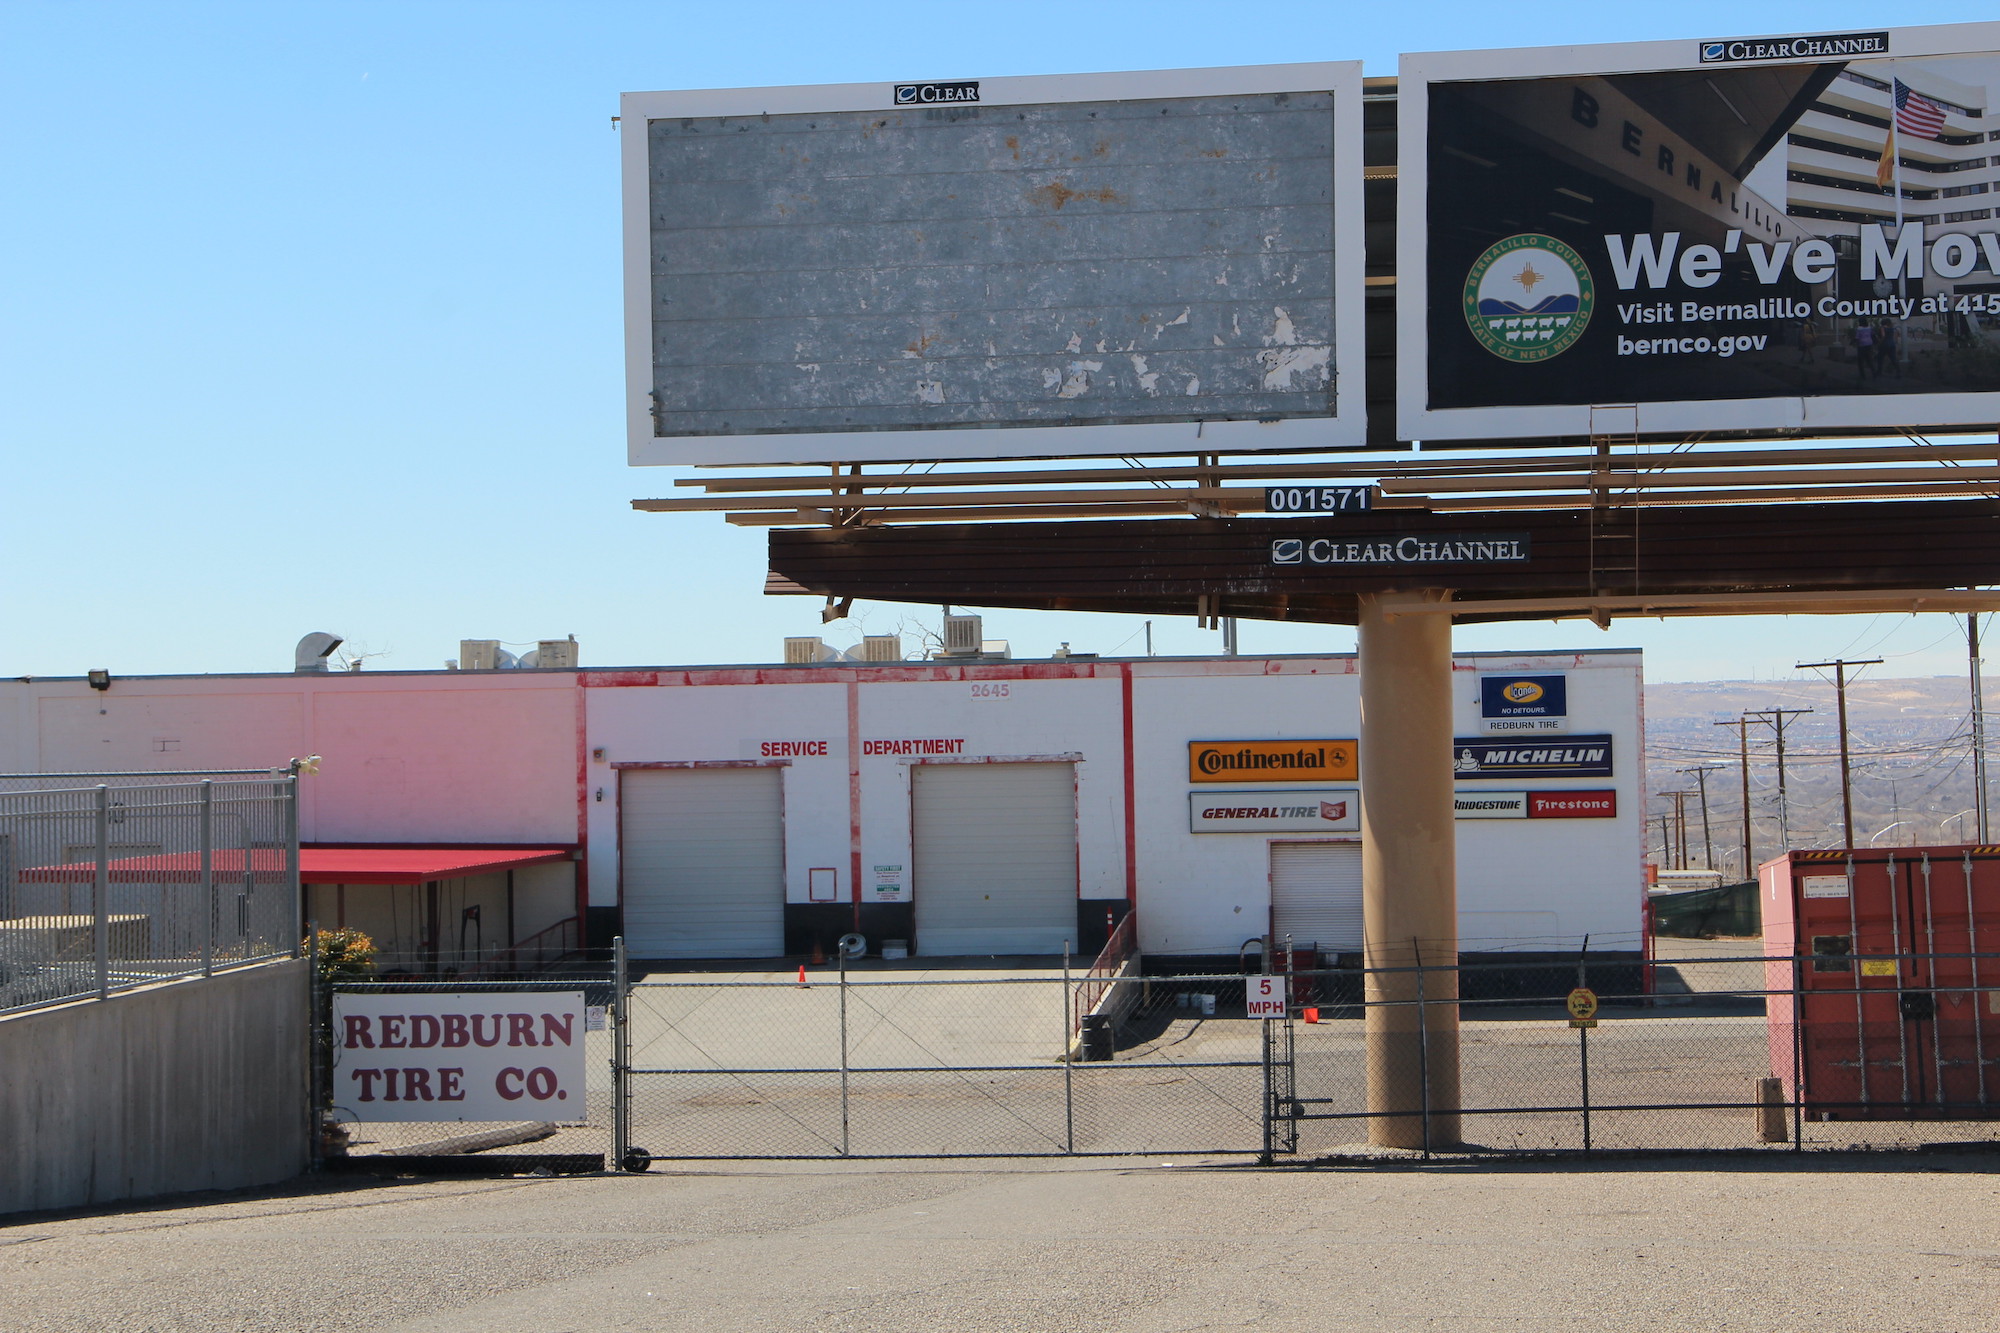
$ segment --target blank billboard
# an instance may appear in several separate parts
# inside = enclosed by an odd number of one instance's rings
[[[1873,427],[1989,427],[2000,414],[2000,156],[2000,23],[1404,57],[1400,85],[1398,435],[1429,440],[1716,432],[1842,433]]]
[[[1161,73],[626,95],[624,102],[630,460],[635,463],[788,462],[1087,455],[1349,445],[1361,442],[1359,66],[1312,65]]]

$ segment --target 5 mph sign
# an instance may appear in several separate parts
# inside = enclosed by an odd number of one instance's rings
[[[1246,1016],[1255,1019],[1282,1019],[1286,1017],[1288,1006],[1288,978],[1281,975],[1254,976],[1246,980]]]

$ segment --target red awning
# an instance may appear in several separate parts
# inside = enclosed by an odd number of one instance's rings
[[[539,846],[490,848],[427,847],[360,848],[354,847],[307,847],[300,850],[301,882],[308,884],[408,884],[470,876],[572,859],[569,848]],[[109,878],[114,883],[189,883],[201,880],[201,856],[196,851],[114,859],[109,864]],[[43,883],[91,883],[96,877],[95,861],[29,868],[18,873],[21,881]],[[252,849],[247,870],[259,882],[280,882],[283,877],[283,856],[277,849]],[[246,872],[245,855],[241,850],[219,849],[212,854],[212,871],[217,879],[240,879]]]
[[[303,883],[402,884],[457,878],[571,860],[573,851],[565,847],[535,846],[487,848],[431,847],[358,848],[354,847],[307,847],[301,849],[301,876]]]

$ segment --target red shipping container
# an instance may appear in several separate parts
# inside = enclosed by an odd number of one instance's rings
[[[1806,1114],[1834,1119],[1987,1118],[2000,1091],[2000,905],[2000,846],[1942,846],[1795,852],[1762,865],[1759,876],[1767,957],[1767,1007],[1771,1070],[1791,1096],[1801,1080]],[[1795,1045],[1794,1015],[1803,1019]]]

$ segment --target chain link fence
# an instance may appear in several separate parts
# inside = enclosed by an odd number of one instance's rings
[[[27,1009],[295,954],[301,935],[295,777],[266,775],[190,781],[155,780],[71,785],[73,775],[11,776],[0,782],[0,1012]]]
[[[657,1158],[959,1157],[1264,1152],[1267,1125],[1268,1035],[1262,1023],[1217,1022],[1216,1014],[1242,1010],[1243,976],[1118,979],[1100,983],[1084,1024],[1074,1018],[1080,979],[1067,975],[923,975],[833,970],[807,980],[683,977],[638,981],[628,991],[629,1142]],[[1090,1024],[1091,1015],[1116,1016],[1115,1024]]]
[[[1282,1019],[1247,1015],[1256,980],[1243,974],[1087,976],[1049,969],[909,971],[875,964],[787,973],[669,974],[627,981],[619,955],[510,979],[386,980],[342,984],[380,994],[582,989],[607,1022],[586,1036],[587,1104],[571,1122],[367,1122],[335,1107],[353,1154],[410,1155],[512,1148],[529,1153],[594,1153],[636,1169],[653,1160],[1148,1155],[1363,1156],[1388,1141],[1428,1156],[1742,1150],[1777,1152],[1937,1147],[1993,1142],[2000,1048],[1984,1035],[1995,989],[1929,990],[1922,1005],[1900,999],[1910,988],[1867,991],[1866,1024],[1842,1023],[1863,983],[1850,974],[1811,974],[1811,961],[1748,954],[1687,959],[1300,971],[1283,975],[1289,1003]],[[1578,985],[1593,992],[1594,1013],[1572,1023]],[[1890,960],[1913,973],[1923,955]]]
[[[1294,995],[1306,995],[1291,1034],[1295,1094],[1276,1113],[1294,1124],[1299,1152],[1326,1155],[1372,1150],[1371,1127],[1395,1120],[1404,1143],[1430,1153],[1885,1149],[1992,1143],[2000,1108],[2000,1048],[1983,1031],[2000,1013],[1994,988],[1914,988],[1895,984],[1943,955],[1907,954],[1877,959],[1884,984],[1871,991],[1845,976],[1808,978],[1809,960],[1746,954],[1574,968],[1574,984],[1487,998],[1382,1001],[1368,997],[1383,991],[1410,992],[1413,974],[1430,996],[1510,990],[1491,975],[1507,965],[1309,972],[1293,977]],[[1575,1023],[1566,1002],[1575,987],[1591,991],[1595,1014]],[[1402,1100],[1369,1097],[1372,1060],[1377,1084],[1402,1091]]]

